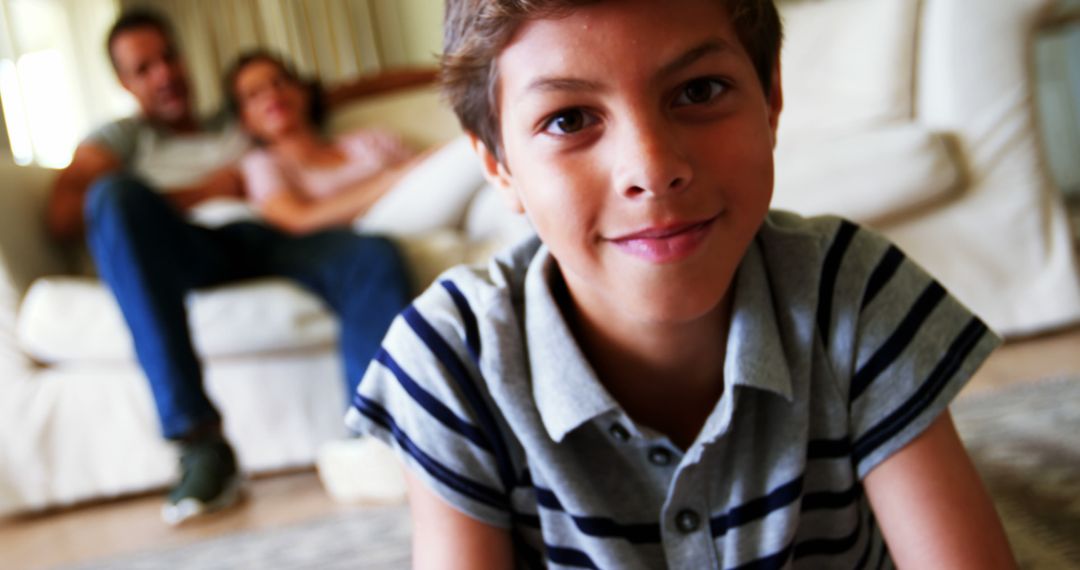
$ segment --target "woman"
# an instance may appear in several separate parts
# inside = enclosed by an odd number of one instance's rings
[[[412,153],[394,136],[381,131],[360,131],[332,140],[321,135],[322,106],[319,89],[300,80],[283,61],[265,52],[254,52],[240,58],[226,76],[226,94],[243,127],[258,146],[240,161],[248,197],[269,227],[261,224],[263,250],[254,257],[263,259],[266,273],[292,278],[322,297],[341,319],[340,341],[350,398],[394,316],[409,302],[411,285],[398,248],[384,238],[356,234],[347,226],[398,181]]]
[[[316,85],[305,83],[280,59],[261,51],[242,56],[227,74],[226,87],[231,106],[258,147],[243,159],[241,165],[249,198],[268,222],[289,233],[302,234],[337,226],[347,226],[380,198],[404,173],[412,153],[395,136],[383,131],[361,130],[333,139],[323,136],[321,129],[324,116],[321,93]]]

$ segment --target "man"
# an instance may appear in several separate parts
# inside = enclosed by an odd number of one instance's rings
[[[143,178],[162,191],[175,206],[184,211],[209,198],[223,196],[242,196],[241,179],[233,164],[250,147],[247,139],[235,125],[223,118],[201,125],[195,116],[184,62],[177,50],[171,28],[165,20],[150,12],[129,12],[116,21],[107,38],[108,54],[121,84],[137,101],[141,114],[105,125],[88,136],[76,150],[72,162],[58,177],[48,208],[47,220],[50,231],[60,241],[73,241],[83,237],[85,197],[91,184],[103,175],[126,170]]]
[[[181,445],[181,480],[169,493],[161,515],[171,525],[233,504],[239,496],[240,479],[234,452],[223,436],[221,416],[204,391],[201,366],[192,346],[184,299],[192,289],[269,275],[289,277],[320,296],[342,319],[341,347],[350,381],[358,381],[392,319],[409,301],[410,284],[403,262],[390,241],[341,229],[320,229],[301,236],[291,236],[251,219],[213,225],[206,215],[215,213],[202,207],[211,198],[243,196],[243,184],[235,161],[249,148],[244,134],[229,120],[201,123],[194,116],[185,68],[169,24],[155,14],[139,11],[123,14],[108,34],[107,48],[119,81],[138,100],[140,115],[111,123],[90,134],[78,148],[70,166],[59,176],[47,212],[49,228],[57,239],[72,241],[84,234],[100,275],[113,291],[133,338],[136,356],[150,383],[164,437]]]

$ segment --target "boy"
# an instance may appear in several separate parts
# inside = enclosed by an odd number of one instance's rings
[[[424,568],[508,568],[516,565],[597,568],[702,568],[845,567],[990,568],[1014,565],[1000,525],[953,428],[945,406],[999,341],[936,283],[882,239],[847,222],[767,212],[772,186],[772,151],[782,100],[778,59],[781,25],[770,0],[598,1],[452,0],[448,2],[444,73],[447,92],[490,177],[516,210],[527,212],[539,237],[494,260],[488,269],[453,269],[397,319],[357,393],[347,422],[394,445],[406,464],[414,522],[414,565]]]

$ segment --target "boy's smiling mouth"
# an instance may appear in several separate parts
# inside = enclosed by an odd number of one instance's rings
[[[704,240],[719,214],[704,220],[653,227],[606,239],[606,240],[622,251],[652,263],[669,263],[681,260],[693,253]]]

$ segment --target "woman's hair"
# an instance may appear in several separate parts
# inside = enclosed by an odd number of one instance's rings
[[[441,81],[444,94],[465,130],[477,136],[497,158],[502,159],[497,100],[498,81],[496,59],[517,28],[528,20],[558,16],[579,7],[595,3],[600,0],[447,0],[444,27],[444,47],[441,63]],[[722,3],[732,20],[738,39],[748,54],[765,93],[770,91],[772,74],[780,48],[782,37],[782,25],[773,0],[714,0]]]
[[[236,91],[236,82],[241,71],[252,63],[265,62],[273,64],[292,82],[308,91],[308,120],[318,129],[323,128],[326,118],[326,107],[322,85],[316,80],[305,80],[297,73],[293,67],[282,58],[272,52],[262,49],[257,49],[243,53],[234,61],[225,74],[224,83],[224,90],[227,110],[236,117],[240,117],[240,103]]]

